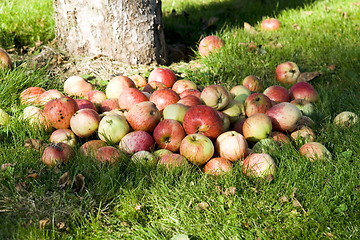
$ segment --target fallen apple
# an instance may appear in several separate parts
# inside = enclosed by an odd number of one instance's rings
[[[190,134],[185,137],[181,142],[180,147],[180,154],[186,158],[190,162],[197,165],[202,165],[204,164],[213,157],[214,153],[214,146],[211,140],[207,136],[200,134],[194,133],[196,134]]]
[[[201,40],[198,46],[198,50],[200,54],[200,55],[204,57],[209,55],[209,54],[217,51],[224,46],[224,42],[220,37],[213,35],[209,35],[211,36],[207,36]]]
[[[248,176],[255,177],[266,178],[270,176],[268,175],[274,176],[276,172],[276,165],[274,160],[269,154],[265,153],[254,153],[247,156],[243,162],[242,169],[243,173]]]
[[[351,127],[357,123],[359,118],[358,117],[354,112],[347,111],[343,111],[337,115],[336,116],[333,121],[334,123],[335,124],[341,127]]]
[[[232,162],[224,158],[220,157],[216,157],[211,159],[205,164],[203,169],[204,173],[216,176],[222,175],[226,173],[231,171],[233,169],[233,165]]]

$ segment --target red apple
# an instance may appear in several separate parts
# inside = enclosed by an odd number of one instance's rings
[[[214,151],[214,146],[212,142],[209,138],[204,135],[194,133],[196,134],[190,134],[185,137],[181,142],[180,147],[180,154],[186,158],[192,163],[198,165],[202,165],[204,164],[213,157]]]
[[[167,89],[166,85],[165,84],[161,82],[153,81],[154,82],[149,82],[149,83],[145,85],[144,89],[143,89],[145,92],[152,93],[157,90],[163,89]]]
[[[105,93],[99,90],[92,90],[87,93],[86,99],[90,101],[94,104],[96,105],[100,105],[103,101],[107,99],[107,97]]]
[[[221,119],[219,115],[216,110],[208,106],[202,105],[197,105],[189,108],[184,117],[183,124],[185,130],[187,134],[200,133],[208,137],[214,141],[223,131],[223,124]]]
[[[102,147],[106,146],[106,144],[104,141],[100,140],[90,140],[81,145],[80,149],[79,147],[79,152],[80,152],[82,156],[95,156],[95,154],[96,150]]]
[[[254,153],[247,156],[243,162],[242,171],[245,175],[255,177],[265,178],[269,176],[270,175],[275,175],[276,169],[276,165],[274,159],[269,155],[265,153]]]
[[[7,52],[4,49],[0,48],[0,69],[11,69],[13,68],[13,64],[11,59]]]
[[[244,118],[238,118],[240,119],[236,121],[233,125],[231,129],[243,135],[243,125],[246,119],[247,118],[242,117]]]
[[[180,98],[183,98],[189,95],[193,95],[199,98],[200,98],[201,94],[201,92],[199,90],[195,89],[188,89],[184,90],[181,94],[180,92]]]
[[[261,91],[263,87],[261,82],[259,78],[257,76],[253,75],[248,75],[250,76],[245,77],[242,82],[242,85],[248,89],[253,92],[259,92]]]
[[[139,103],[135,105],[127,112],[126,117],[126,118],[133,130],[140,130],[150,132],[152,132],[161,119],[161,114],[154,103],[149,101],[145,101]]]
[[[263,93],[265,95],[272,101],[277,102],[275,103],[285,102],[289,102],[290,100],[289,91],[284,87],[276,85],[272,85],[265,89]]]
[[[331,158],[331,154],[327,148],[322,144],[318,142],[309,142],[307,143],[306,143],[300,147],[299,152],[301,156],[305,156],[307,158],[312,162],[316,160],[324,159],[328,158],[329,159]]]
[[[66,79],[64,83],[64,93],[71,97],[86,97],[88,92],[93,90],[93,85],[85,80],[85,79],[79,76],[72,76]]]
[[[270,118],[272,122],[274,130],[284,132],[290,132],[294,130],[302,116],[301,112],[297,107],[290,103],[286,102],[282,102],[275,105],[269,109],[266,113]]]
[[[100,107],[100,112],[105,112],[110,111],[116,109],[120,109],[119,102],[118,98],[108,98],[110,99],[106,99],[101,102]]]
[[[260,25],[261,29],[261,30],[270,31],[274,31],[278,29],[279,29],[281,24],[279,20],[274,18],[267,18],[262,21]]]
[[[232,170],[233,166],[232,162],[224,158],[218,157],[210,159],[206,164],[205,164],[203,169],[204,173],[209,174],[216,176],[222,175]]]
[[[215,147],[216,151],[219,155],[221,157],[233,162],[236,161],[243,160],[247,154],[248,145],[246,140],[243,135],[235,131],[227,131],[218,136],[215,143]]]
[[[211,36],[207,36],[200,41],[198,48],[200,55],[204,57],[209,55],[210,53],[218,51],[218,50],[224,46],[224,42],[220,37],[213,35],[209,35]]]
[[[289,144],[291,142],[289,137],[285,134],[281,132],[274,131],[270,134],[270,138],[274,140],[281,145],[282,144]]]
[[[37,104],[40,95],[45,92],[45,89],[44,89],[40,87],[30,87],[28,88],[27,88],[20,93],[20,103],[23,104]]]
[[[258,113],[253,115],[246,119],[245,120],[243,126],[243,134],[246,139],[250,141],[255,142],[259,141],[259,140],[267,138],[270,134],[272,130],[272,122],[270,118],[265,114],[261,113]]]
[[[119,161],[121,157],[121,153],[120,150],[112,146],[104,146],[99,148],[98,148],[95,153],[95,159],[100,162],[104,163],[108,163],[113,164]]]
[[[197,105],[201,105],[202,103],[201,99],[200,98],[195,96],[196,95],[190,95],[186,96],[182,98],[177,102],[180,103],[187,106],[187,107],[191,107]]]
[[[246,116],[250,117],[251,116],[258,113],[266,113],[266,111],[272,107],[272,103],[270,99],[265,95],[262,93],[253,93],[247,97],[244,103],[245,111]]]
[[[136,86],[132,79],[126,76],[115,76],[115,77],[111,79],[106,87],[105,92],[107,98],[118,98],[124,89],[131,88],[136,88]]]
[[[226,90],[223,86],[215,84],[216,85],[211,85],[207,86],[202,90],[200,98],[205,104],[206,105],[211,107],[215,109],[216,110],[221,110],[227,106],[231,99],[230,93]]]
[[[71,146],[70,146],[65,143],[59,142],[61,143],[52,144],[44,149],[41,159],[43,163],[49,166],[53,166],[66,163],[75,155],[75,153]]]
[[[81,109],[74,113],[70,120],[70,126],[72,131],[78,136],[82,138],[88,137],[94,134],[98,129],[99,124],[101,119],[99,115],[95,110],[91,109]]]
[[[156,68],[152,70],[148,78],[148,81],[149,83],[154,81],[164,83],[167,88],[171,88],[174,84],[176,82],[177,78],[174,72],[167,68]]]
[[[230,128],[231,123],[230,121],[230,117],[226,114],[222,112],[218,111],[217,110],[218,115],[219,115],[222,122],[223,127],[222,132],[225,132],[229,130]]]
[[[51,89],[49,90],[48,90],[39,95],[37,104],[44,105],[50,100],[60,98],[64,96],[61,92],[55,89]]]
[[[172,89],[173,90],[178,94],[181,94],[184,90],[191,89],[197,89],[197,87],[196,83],[190,80],[182,79],[183,80],[178,80],[173,84]]]
[[[154,146],[155,142],[152,136],[148,133],[144,131],[139,130],[137,131],[130,132],[123,137],[120,142],[119,145],[120,150],[128,154],[133,154],[137,152],[145,150],[146,151],[150,151]]]
[[[159,161],[158,162],[159,165],[163,165],[167,168],[172,168],[176,167],[185,166],[189,164],[189,163],[185,157],[179,154],[173,153],[169,153],[171,154],[166,154],[160,157]]]
[[[75,147],[77,143],[77,139],[76,136],[72,130],[68,129],[56,129],[50,136],[50,142],[55,143],[57,143],[62,142],[67,144],[72,147]]]
[[[136,88],[142,88],[146,86],[147,82],[146,78],[138,74],[130,76],[131,80],[132,79],[136,86]]]
[[[300,71],[296,63],[288,61],[280,64],[276,67],[275,74],[276,80],[280,82],[285,84],[292,85],[296,83],[298,78],[300,74]]]
[[[98,128],[98,135],[101,141],[108,142],[112,144],[116,144],[119,143],[122,138],[130,131],[130,127],[125,117],[118,115],[113,114],[111,115],[107,115],[103,117],[100,121]]]
[[[125,88],[118,97],[119,101],[119,105],[121,109],[130,110],[135,104],[146,101],[150,101],[149,100],[145,94],[141,91],[139,89],[133,88]]]
[[[90,101],[85,99],[75,99],[75,100],[78,105],[79,109],[93,109],[91,110],[97,111],[97,109],[95,105]]]
[[[160,89],[153,92],[149,100],[154,103],[159,110],[159,111],[163,111],[166,106],[177,103],[180,99],[179,95],[171,89]]]
[[[291,100],[292,99],[302,99],[306,100],[310,102],[314,102],[318,100],[318,96],[319,97],[317,92],[311,84],[307,82],[298,82],[291,87],[289,91]]]
[[[63,97],[51,100],[45,104],[44,109],[44,113],[45,115],[47,120],[51,123],[52,127],[57,128],[55,129],[65,128],[69,128],[70,126],[70,120],[73,114],[78,110],[78,106],[75,100],[69,97],[65,96]]]
[[[160,148],[167,149],[173,152],[177,152],[179,150],[181,141],[186,135],[185,131],[181,124],[177,121],[172,119],[165,119],[158,123],[158,124],[154,130],[153,135],[155,141]]]

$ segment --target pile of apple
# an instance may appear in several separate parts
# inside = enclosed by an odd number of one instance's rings
[[[201,87],[192,81],[184,79],[178,80],[176,74],[168,68],[155,68],[147,79],[139,75],[131,76],[117,76],[110,80],[104,91],[96,90],[93,84],[79,76],[72,76],[64,82],[64,93],[54,89],[46,90],[40,87],[29,87],[20,94],[21,103],[29,106],[24,108],[23,117],[31,125],[51,132],[49,140],[52,144],[46,147],[41,158],[43,163],[50,166],[66,163],[72,158],[78,145],[82,143],[79,152],[100,162],[113,163],[121,160],[124,155],[128,155],[134,161],[147,161],[171,167],[192,164],[200,166],[205,173],[217,175],[230,171],[234,162],[241,162],[244,174],[253,176],[264,177],[275,175],[276,165],[270,154],[272,149],[285,144],[295,143],[299,148],[299,153],[312,161],[329,156],[329,152],[321,143],[315,142],[315,133],[311,128],[314,123],[310,118],[314,111],[313,102],[318,100],[318,93],[309,82],[297,82],[300,72],[298,66],[292,62],[286,62],[278,65],[275,71],[276,78],[280,85],[269,86],[262,92],[262,81],[254,75],[247,76],[240,85],[234,86],[229,90],[218,84]]]

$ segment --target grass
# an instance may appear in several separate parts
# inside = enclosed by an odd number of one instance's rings
[[[276,65],[284,61],[295,61],[303,72],[319,71],[322,75],[312,81],[321,98],[316,104],[316,127],[317,141],[322,142],[332,152],[332,159],[312,163],[300,156],[295,146],[289,145],[272,154],[278,166],[275,181],[269,182],[247,178],[242,175],[240,165],[236,163],[232,173],[216,178],[204,174],[195,166],[168,171],[155,165],[134,163],[125,158],[114,166],[100,165],[87,158],[77,155],[74,160],[58,169],[47,168],[39,161],[41,153],[22,147],[26,137],[47,140],[49,134],[29,128],[20,118],[23,107],[19,104],[18,95],[25,87],[34,86],[61,89],[61,83],[45,69],[36,69],[20,66],[11,71],[0,71],[0,108],[5,109],[12,117],[10,124],[0,127],[0,163],[15,163],[15,165],[0,171],[0,215],[2,222],[0,229],[0,239],[168,239],[177,234],[186,234],[192,239],[360,239],[360,193],[359,189],[360,151],[360,123],[347,130],[332,125],[332,120],[338,112],[348,110],[360,114],[359,93],[360,50],[358,41],[360,33],[360,7],[353,1],[328,0],[310,1],[253,1],[253,5],[245,1],[164,1],[163,5],[166,34],[169,42],[179,41],[194,48],[201,36],[216,33],[224,39],[226,44],[223,50],[206,58],[194,57],[203,64],[201,68],[194,68],[185,64],[178,68],[178,72],[202,85],[220,83],[229,87],[240,83],[245,76],[254,74],[264,81],[265,87],[275,83],[274,72]],[[52,40],[51,1],[32,1],[18,0],[11,3],[1,3],[0,45],[5,48],[33,45],[39,40],[45,42]],[[62,191],[57,181],[64,172],[69,172],[72,179],[80,172],[85,178],[86,189],[78,193],[72,189],[73,182]],[[260,32],[258,22],[266,16],[276,16],[282,23],[281,30],[274,32]],[[252,24],[258,32],[253,35],[243,29],[243,21]],[[204,19],[218,17],[216,24],[203,28]],[[49,220],[44,228],[40,227],[39,220]],[[32,173],[40,174],[38,179],[27,177]],[[38,19],[43,19],[44,28],[37,25]],[[329,69],[328,65],[334,65],[336,69]],[[230,193],[234,186],[236,190],[234,194]],[[171,14],[173,8],[177,13]]]

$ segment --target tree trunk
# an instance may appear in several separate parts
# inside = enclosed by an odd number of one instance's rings
[[[93,56],[101,54],[105,55],[113,59],[132,65],[154,63],[165,64],[168,62],[164,37],[163,30],[161,8],[161,0],[54,0],[56,35],[59,47],[63,49],[73,56]]]

